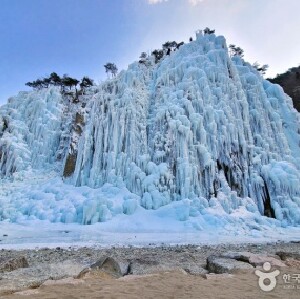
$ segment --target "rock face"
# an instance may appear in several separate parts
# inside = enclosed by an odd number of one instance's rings
[[[0,256],[0,273],[3,272],[8,272],[13,271],[20,268],[25,268],[29,267],[29,265],[27,259],[23,256],[19,256],[21,257],[7,258],[1,258]]]
[[[225,37],[199,33],[196,40],[182,46],[155,64],[154,57],[148,57],[147,65],[135,62],[115,78],[91,89],[91,93],[79,97],[79,103],[70,104],[55,88],[21,93],[0,108],[0,174],[3,179],[10,177],[18,178],[27,177],[30,171],[54,172],[57,177],[64,177],[65,182],[77,186],[102,187],[107,183],[116,188],[126,188],[132,194],[124,199],[121,213],[131,214],[140,206],[146,209],[157,209],[181,200],[185,212],[178,218],[184,222],[190,215],[197,216],[206,208],[219,207],[228,215],[242,207],[248,212],[276,218],[285,224],[298,225],[300,221],[300,116],[293,107],[291,99],[283,92],[282,88],[263,79],[255,69],[238,56],[229,57]],[[15,196],[8,191],[0,195],[1,204],[0,219],[14,219],[28,216],[52,221],[75,222],[87,224],[109,220],[120,212],[117,203],[107,200],[107,196],[91,197],[88,191],[68,199],[67,209],[54,208],[65,194],[58,191],[55,187],[47,186],[43,191],[37,190],[33,195],[19,191]],[[39,211],[35,210],[34,200],[39,200]]]
[[[69,151],[66,157],[63,174],[64,177],[68,177],[72,175],[74,172],[76,164],[77,156],[77,145],[79,138],[81,135],[83,130],[84,124],[84,120],[83,116],[79,113],[77,112],[75,116],[75,120],[71,131],[71,141]]]
[[[294,106],[300,113],[300,67],[298,66],[299,67],[294,67],[289,69],[286,73],[278,74],[276,78],[271,79],[267,79],[271,81],[269,82],[275,83],[280,85],[289,96],[293,99]]]

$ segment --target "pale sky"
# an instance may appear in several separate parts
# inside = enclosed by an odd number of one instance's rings
[[[233,43],[244,49],[246,61],[253,63],[257,61],[262,64],[269,64],[268,76],[274,76],[300,63],[300,16],[300,0],[84,0],[0,0],[0,104],[6,103],[8,97],[16,94],[21,90],[27,90],[25,83],[47,75],[54,71],[61,75],[65,73],[77,78],[87,75],[99,82],[106,77],[103,66],[107,62],[115,62],[120,69],[124,69],[129,64],[138,58],[142,51],[150,51],[161,46],[166,40],[187,41],[190,36],[195,37],[195,30],[207,27],[215,29],[217,35],[224,35],[228,44]]]

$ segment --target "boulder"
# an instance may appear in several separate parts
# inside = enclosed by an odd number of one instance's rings
[[[300,260],[300,253],[293,252],[289,252],[279,251],[281,252],[276,252],[276,253],[281,259],[285,261],[285,260],[290,259],[296,260]]]
[[[91,270],[88,268],[84,268],[79,274],[74,276],[75,279],[81,279],[85,277],[86,275],[86,274],[90,273]]]
[[[209,272],[200,265],[196,263],[187,263],[182,265],[182,269],[186,271],[188,274],[193,275],[198,275],[202,276],[208,273]]]
[[[209,272],[218,273],[216,274],[229,273],[233,273],[247,271],[253,269],[253,266],[248,263],[229,258],[220,257],[211,255],[207,259],[207,268]]]
[[[241,261],[249,263],[253,266],[258,267],[262,267],[262,266],[265,262],[269,262],[270,263],[272,267],[279,268],[286,267],[286,265],[280,260],[279,256],[272,255],[256,254],[249,252],[230,252],[228,253],[222,254],[221,256],[225,258],[229,258],[234,259],[238,261]]]
[[[91,265],[90,268],[93,270],[100,270],[118,278],[128,274],[129,270],[129,262],[126,260],[118,259],[110,257],[103,257],[103,258]]]
[[[261,255],[254,255],[249,258],[249,263],[254,266],[257,267],[262,267],[264,263],[268,262],[270,263],[272,268],[279,268],[286,267],[286,264],[281,261],[280,260],[273,257]]]
[[[209,272],[202,267],[202,266],[196,263],[190,262],[184,262],[178,263],[171,261],[163,261],[153,260],[146,258],[142,259],[137,259],[130,262],[129,270],[129,274],[138,275],[154,274],[154,273],[170,271],[184,271],[189,274],[194,275],[203,275]]]
[[[17,256],[19,257],[9,258],[0,258],[0,273],[6,272],[10,272],[20,268],[25,268],[29,267],[29,265],[27,259],[23,256]]]
[[[57,280],[69,277],[76,277],[84,269],[84,265],[77,263],[72,260],[68,260],[58,263],[40,263],[33,267],[29,268],[22,268],[9,272],[5,272],[1,274],[0,285],[0,296],[6,294],[18,291],[21,291],[28,288],[36,288],[40,286],[44,281],[49,280]]]
[[[157,261],[145,260],[139,259],[137,259],[130,262],[129,270],[129,274],[136,275],[154,274],[155,273],[169,271],[182,269],[178,266],[173,264],[165,263],[160,263]]]

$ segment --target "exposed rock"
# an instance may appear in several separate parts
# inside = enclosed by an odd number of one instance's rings
[[[212,255],[207,258],[207,268],[209,272],[218,273],[216,274],[227,273],[231,273],[242,272],[246,270],[250,270],[254,267],[248,263],[229,258],[220,257],[214,256]]]
[[[131,261],[129,269],[129,274],[138,275],[153,274],[155,273],[169,271],[182,269],[180,267],[174,264],[162,263],[155,261],[142,260],[138,259],[138,260]]]
[[[0,281],[0,296],[2,295],[11,293],[21,291],[25,289],[31,288],[31,289],[39,287],[44,281],[50,278],[49,275],[45,275],[40,269],[40,271],[36,269],[30,268],[25,268],[21,269],[18,269],[5,275],[3,275],[1,280]]]
[[[87,268],[87,266],[103,257],[102,261],[109,256],[117,260],[125,261],[128,264],[137,260],[146,264],[144,265],[154,265],[154,261],[160,265],[168,265],[168,270],[163,271],[171,271],[170,264],[174,267],[181,268],[190,274],[198,274],[193,272],[198,271],[201,276],[205,277],[206,270],[202,269],[206,266],[206,260],[213,252],[215,256],[229,256],[238,258],[246,252],[258,253],[276,258],[278,256],[272,254],[280,252],[291,253],[296,253],[300,252],[300,243],[290,242],[286,243],[282,242],[273,243],[253,244],[229,244],[207,245],[180,245],[167,247],[164,243],[162,247],[132,248],[125,247],[121,248],[99,249],[85,247],[73,249],[54,249],[42,248],[38,250],[0,250],[1,259],[9,259],[15,256],[25,256],[31,268],[18,269],[11,272],[5,272],[0,274],[0,296],[9,293],[39,286],[45,281],[51,279],[61,279],[67,277],[73,277],[78,279],[91,277],[101,280],[110,280],[116,278],[100,270]],[[300,261],[294,260],[289,258],[284,262],[289,266],[300,269]],[[134,279],[138,276],[130,275],[125,275],[126,279]]]
[[[19,257],[9,258],[0,258],[0,272],[8,272],[13,271],[20,268],[25,268],[29,267],[29,265],[27,259],[23,256],[17,256]]]
[[[271,265],[271,267],[279,268],[286,267],[286,264],[285,264],[281,261],[275,258],[267,256],[261,255],[252,255],[251,257],[250,255],[249,262],[250,264],[256,267],[261,266],[263,266],[264,263],[269,262]]]
[[[71,153],[73,154],[69,154],[66,159],[63,175],[64,177],[68,177],[72,175],[75,169],[77,156],[77,153]]]
[[[194,275],[202,275],[209,272],[204,269],[201,265],[189,260],[184,262],[177,261],[171,260],[152,260],[148,258],[144,258],[142,259],[135,259],[130,262],[129,270],[129,274],[138,275],[152,274],[155,273],[169,271],[184,271],[189,274]]]
[[[299,89],[300,81],[300,75],[299,70],[300,72],[300,66],[296,67],[291,68],[287,71],[285,73],[277,74],[277,77],[276,77],[272,79],[266,79],[273,83],[279,84],[290,97],[292,98],[294,107],[300,112],[300,87]]]
[[[222,257],[236,259],[234,260],[246,262],[256,267],[261,266],[266,262],[270,263],[272,267],[280,268],[282,267],[286,267],[286,265],[280,260],[279,256],[274,255],[256,254],[249,252],[230,252],[222,255]]]
[[[64,261],[66,262],[50,264],[46,263],[40,264],[35,267],[18,269],[12,272],[6,272],[1,275],[0,286],[0,295],[7,294],[11,292],[21,291],[27,288],[36,288],[40,286],[43,282],[50,279],[55,280],[62,279],[68,277],[73,277],[77,275],[81,272],[84,267],[83,265],[70,261]]]
[[[200,265],[195,263],[190,263],[186,265],[183,265],[182,268],[184,270],[189,274],[192,275],[200,275],[202,276],[208,273],[209,272]]]
[[[84,120],[84,116],[81,114],[77,112],[76,113],[75,118],[75,122],[76,124],[81,126],[82,127],[85,125]],[[82,128],[80,133],[81,135],[82,130]]]
[[[80,279],[86,276],[87,273],[90,273],[91,270],[88,268],[86,268],[82,270],[78,275],[74,276],[75,279]]]
[[[127,260],[123,260],[110,257],[104,257],[95,263],[91,265],[91,269],[101,270],[115,277],[121,277],[127,274],[128,274],[129,267],[129,263]]]
[[[285,260],[289,258],[289,259],[300,260],[300,253],[292,252],[290,252],[280,251],[275,253],[283,260]]]
[[[71,142],[69,152],[67,156],[64,168],[63,175],[64,177],[68,177],[72,175],[74,173],[76,165],[77,155],[77,148],[78,138],[82,133],[84,125],[84,116],[76,111],[75,119],[74,123],[72,127],[73,133]]]

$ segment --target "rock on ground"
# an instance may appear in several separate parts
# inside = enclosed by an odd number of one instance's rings
[[[41,285],[44,281],[49,280],[56,280],[68,277],[72,277],[76,276],[81,272],[84,267],[82,264],[79,264],[72,261],[66,261],[64,262],[55,264],[51,264],[43,263],[31,268],[24,268],[15,270],[15,271],[3,273],[0,280],[0,296],[12,292],[20,291],[27,288],[35,288]]]
[[[285,261],[286,259],[290,259],[299,260],[300,262],[300,253],[292,252],[282,251],[278,251],[280,252],[276,252],[276,256],[277,254],[281,259]]]
[[[0,272],[0,296],[12,292],[23,290],[30,287],[37,287],[47,280],[52,279],[61,279],[67,277],[81,278],[92,277],[100,280],[111,279],[116,277],[96,268],[103,265],[105,258],[110,257],[120,263],[117,268],[122,275],[128,271],[129,264],[136,265],[132,268],[136,272],[144,272],[143,267],[149,267],[151,271],[159,268],[165,271],[170,271],[175,268],[178,269],[184,269],[187,273],[205,276],[206,261],[209,256],[223,257],[230,253],[232,258],[238,258],[246,252],[272,257],[279,260],[279,255],[288,266],[300,269],[300,260],[297,260],[300,250],[300,242],[273,242],[275,243],[253,244],[230,244],[208,245],[181,245],[171,246],[163,244],[159,247],[153,246],[150,243],[148,248],[127,247],[121,248],[114,247],[106,249],[102,248],[97,249],[84,247],[64,249],[58,247],[55,249],[44,248],[32,250],[0,250],[0,262],[14,258],[24,256],[31,268],[20,268],[10,272]],[[103,266],[104,270],[109,269],[109,265],[114,269],[108,260]],[[95,264],[96,269],[90,269],[91,264]]]
[[[110,257],[103,257],[95,263],[91,265],[91,269],[94,270],[101,270],[113,276],[118,278],[128,274],[129,270],[129,262],[126,260],[118,259]]]
[[[286,267],[286,264],[281,261],[279,256],[262,254],[256,254],[249,252],[230,252],[222,255],[222,257],[236,259],[234,260],[246,262],[256,267],[262,267],[265,262],[269,262],[271,265],[271,267],[278,268]]]
[[[207,268],[209,272],[218,273],[216,274],[229,273],[233,273],[240,272],[253,269],[253,266],[248,263],[229,258],[220,257],[211,255],[207,259]]]
[[[25,268],[29,267],[29,265],[27,259],[23,256],[18,256],[16,257],[11,258],[9,257],[0,257],[0,273],[3,272],[10,272],[20,268]]]

